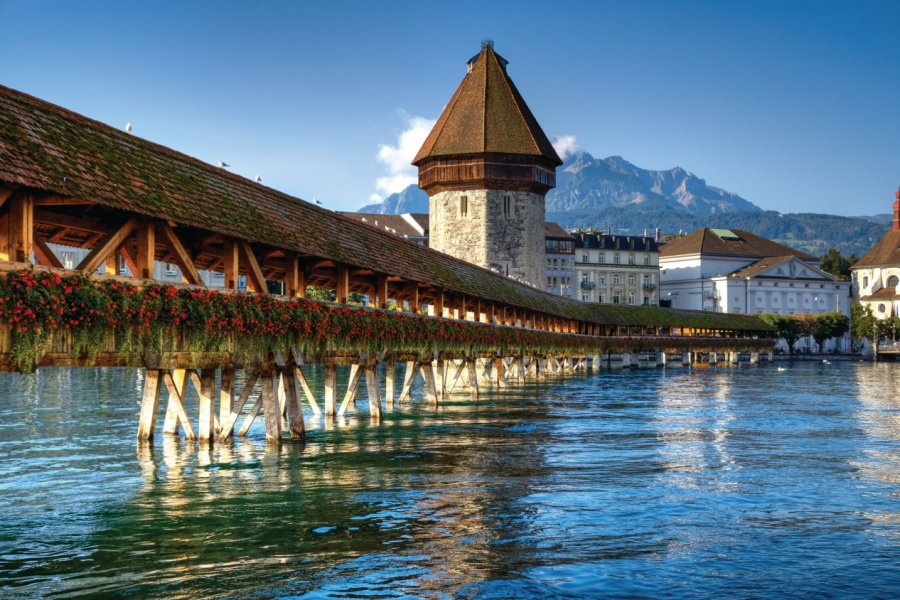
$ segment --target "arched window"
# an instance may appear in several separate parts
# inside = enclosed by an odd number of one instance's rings
[[[890,276],[887,281],[887,286],[885,287],[892,287],[896,288],[900,282],[897,276]]]

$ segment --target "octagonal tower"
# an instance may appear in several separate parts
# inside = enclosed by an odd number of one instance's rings
[[[506,72],[507,61],[494,52],[492,43],[484,42],[480,53],[469,60],[467,73],[413,161],[419,170],[419,186],[429,195],[430,247],[543,288],[545,193],[555,185],[555,170],[562,162]]]

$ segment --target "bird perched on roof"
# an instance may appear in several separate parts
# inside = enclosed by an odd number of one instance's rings
[[[226,168],[230,167],[230,165],[223,161],[219,161],[218,166],[221,168]]]
[[[313,202],[317,205],[321,205],[323,204],[322,202],[315,198],[313,198]]]
[[[255,178],[255,182],[260,183],[262,183],[262,179],[261,176],[257,175]]]
[[[130,122],[128,122],[125,127],[125,131],[129,133],[132,131],[132,123]]]

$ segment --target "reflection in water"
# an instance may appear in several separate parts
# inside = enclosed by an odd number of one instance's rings
[[[848,597],[865,580],[865,596],[889,596],[900,582],[894,568],[900,553],[898,503],[898,370],[890,365],[800,365],[781,373],[766,367],[607,372],[563,377],[485,394],[473,401],[464,391],[434,411],[420,397],[373,425],[364,396],[342,424],[310,420],[307,444],[266,445],[261,423],[255,424],[248,438],[208,447],[160,434],[153,445],[134,446],[141,373],[135,370],[45,370],[34,376],[0,374],[0,596],[125,595],[183,598],[204,596],[395,597],[768,596],[823,591]],[[310,370],[313,387],[321,387],[320,373]]]
[[[900,452],[896,449],[900,443],[900,371],[895,363],[879,363],[868,369],[856,370],[855,378],[859,391],[858,395],[859,407],[856,418],[871,442],[863,451],[864,460],[852,461],[863,475],[894,486],[894,495],[900,500]],[[900,535],[900,505],[890,511],[866,514],[873,522],[873,530],[886,534],[896,536]]]

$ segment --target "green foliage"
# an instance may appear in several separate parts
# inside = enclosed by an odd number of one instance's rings
[[[799,320],[790,315],[770,314],[759,314],[760,319],[774,328],[776,337],[787,342],[790,354],[794,354],[795,351],[794,346],[799,339],[805,335],[803,323]]]
[[[836,248],[830,248],[827,253],[820,257],[820,266],[822,270],[840,279],[845,280],[849,279],[850,275],[850,267],[859,260],[854,253],[845,259]]]
[[[786,341],[792,355],[795,351],[794,346],[800,338],[810,336],[814,338],[820,349],[827,340],[842,336],[849,330],[850,320],[846,316],[838,312],[831,313],[786,315],[776,314],[765,314],[759,315],[760,319],[769,324],[775,329],[777,337]]]
[[[857,301],[851,301],[850,333],[856,339],[873,339],[876,333],[876,324],[878,321],[872,313],[871,307],[863,305]]]
[[[875,328],[878,338],[888,340],[896,341],[900,335],[900,317],[891,317],[876,321]]]

